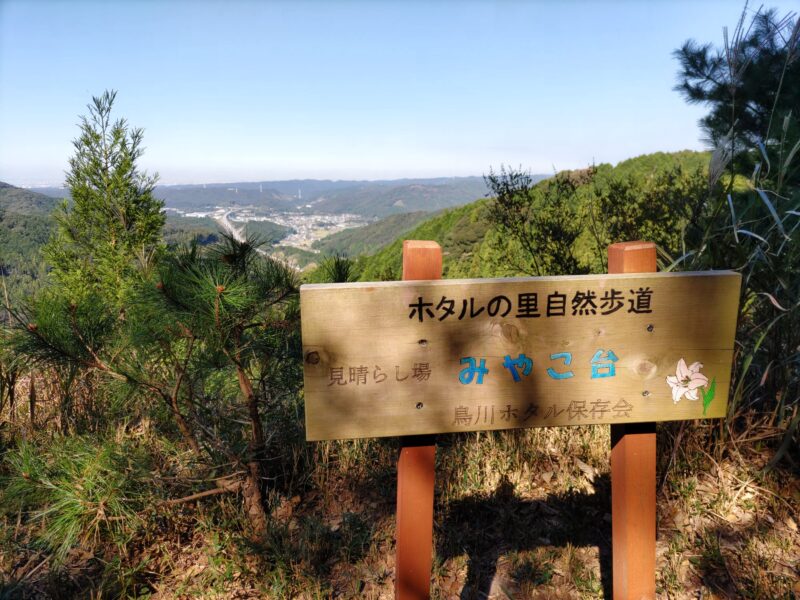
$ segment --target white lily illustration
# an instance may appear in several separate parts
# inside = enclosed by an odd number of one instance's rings
[[[708,378],[699,371],[704,367],[701,363],[695,362],[688,366],[682,357],[677,364],[676,375],[667,377],[666,381],[672,389],[672,394],[674,403],[678,403],[684,395],[690,400],[698,400],[698,389],[708,385]]]

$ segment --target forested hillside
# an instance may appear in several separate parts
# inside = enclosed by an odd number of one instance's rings
[[[45,266],[39,255],[39,250],[49,237],[53,223],[51,213],[59,201],[47,196],[19,188],[0,182],[0,275],[4,276],[7,291],[11,297],[18,298],[25,294],[45,274]]]
[[[204,245],[218,241],[220,237],[219,225],[213,219],[206,217],[184,217],[168,214],[165,220],[165,224],[163,230],[165,243],[170,244],[187,244],[195,239],[199,244]]]
[[[337,254],[352,257],[362,254],[371,254],[388,244],[407,231],[413,228],[421,222],[431,218],[433,214],[429,212],[419,211],[388,216],[374,223],[361,227],[349,229],[333,234],[313,243],[312,248],[324,254],[333,255]]]
[[[632,236],[639,234],[658,241],[671,240],[673,247],[683,222],[672,218],[670,205],[681,201],[706,185],[710,153],[685,151],[676,153],[657,153],[629,159],[614,166],[604,164],[571,174],[578,179],[575,191],[568,200],[575,219],[580,225],[579,235],[572,246],[582,272],[600,272],[604,267],[598,255],[598,236],[605,245],[617,241],[626,241],[621,237],[625,232]],[[484,199],[458,208],[448,210],[421,223],[371,256],[361,259],[357,264],[360,281],[399,279],[401,271],[401,249],[403,239],[435,240],[442,245],[444,257],[444,277],[451,278],[512,276],[526,273],[520,266],[523,253],[519,241],[492,226],[491,200]],[[542,190],[551,185],[551,179],[534,183],[535,189]],[[624,230],[625,223],[637,223],[637,230]]]
[[[60,199],[0,182],[0,273],[7,277],[6,286],[18,298],[45,273],[46,268],[40,250],[52,233],[55,222],[52,214]],[[166,244],[188,243],[195,239],[202,245],[218,242],[221,236],[219,226],[212,218],[182,217],[167,215],[163,231],[163,237]],[[256,237],[264,244],[275,244],[292,232],[290,228],[268,221],[254,221],[247,224],[247,233]]]
[[[403,182],[397,186],[393,184],[377,186],[367,183],[324,194],[314,200],[314,209],[323,212],[339,213],[343,212],[354,213],[370,217],[383,217],[393,214],[420,211],[434,211],[458,205],[485,194],[485,186],[479,177],[448,179],[432,183],[422,182]]]

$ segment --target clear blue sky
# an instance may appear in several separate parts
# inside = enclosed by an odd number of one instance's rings
[[[670,53],[688,37],[721,44],[723,25],[734,26],[743,5],[738,2],[321,2],[60,2],[0,0],[0,179],[19,185],[62,182],[78,121],[91,97],[107,89],[118,89],[116,114],[145,129],[144,168],[159,172],[163,183],[310,178],[389,178],[405,176],[479,175],[503,163],[543,172],[620,160],[646,152],[703,148],[696,122],[705,109],[688,105],[672,90],[678,67]],[[796,3],[768,3],[787,13]]]

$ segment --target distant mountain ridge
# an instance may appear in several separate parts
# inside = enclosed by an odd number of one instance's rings
[[[464,204],[485,196],[488,191],[481,176],[465,177],[411,178],[391,180],[321,180],[311,179],[179,185],[158,185],[155,191],[156,196],[163,199],[167,207],[190,212],[208,211],[216,206],[253,206],[263,209],[338,214],[349,213],[371,218],[381,218],[389,215],[423,210],[434,211]],[[68,195],[68,190],[56,186],[30,189],[53,197],[62,198]]]
[[[219,205],[252,205],[265,209],[335,214],[349,213],[371,218],[379,218],[394,214],[423,210],[432,211],[468,203],[486,195],[486,188],[482,177],[460,177],[369,181],[349,180],[291,180],[179,186],[157,186],[156,195],[164,199],[167,206],[184,210],[193,209],[207,209]]]
[[[318,212],[337,213],[352,213],[370,217],[383,217],[393,214],[421,211],[435,211],[468,203],[485,196],[487,191],[483,178],[470,178],[466,180],[451,181],[444,183],[406,182],[398,185],[392,184],[362,184],[322,194],[312,202],[313,209]]]
[[[7,213],[13,213],[27,215],[35,214],[42,215],[47,215],[58,205],[58,200],[51,196],[36,192],[28,189],[20,188],[4,182],[0,181],[0,214]]]

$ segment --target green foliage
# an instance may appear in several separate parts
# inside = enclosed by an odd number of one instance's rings
[[[64,370],[66,381],[73,381],[78,370],[97,376],[101,388],[135,402],[128,409],[131,418],[151,411],[148,401],[161,400],[162,411],[153,414],[164,420],[164,425],[182,438],[204,476],[208,470],[242,489],[248,515],[257,534],[264,529],[265,516],[260,487],[268,456],[282,451],[273,445],[281,441],[264,426],[264,406],[272,412],[289,396],[294,398],[301,380],[298,369],[299,343],[297,285],[293,271],[257,252],[257,244],[224,236],[220,243],[204,248],[194,245],[166,254],[152,273],[141,273],[124,294],[124,311],[117,311],[96,294],[85,294],[72,301],[56,287],[45,291],[28,310],[15,313],[17,324],[10,341],[15,352],[37,365]]]
[[[9,347],[7,334],[0,328],[0,415],[7,406],[11,411],[16,399],[16,385],[23,370],[24,366],[23,362],[19,358]]]
[[[57,204],[57,201],[46,195],[13,186],[4,182],[0,182],[0,213],[8,214],[31,215],[38,215],[45,216],[50,214]]]
[[[162,342],[165,336],[174,336],[176,331],[164,331],[160,325],[182,323],[193,337],[200,337],[216,351],[234,352],[237,348],[233,344],[250,349],[265,342],[264,334],[270,324],[273,312],[290,303],[296,295],[297,286],[293,272],[275,261],[263,257],[256,252],[257,247],[251,240],[240,242],[224,234],[221,241],[203,252],[196,246],[182,249],[167,257],[158,269],[159,281],[154,285],[150,282],[144,282],[132,307],[135,312],[131,326],[135,334],[144,334]]]
[[[3,335],[7,353],[15,357],[15,361],[6,364],[6,368],[17,366],[17,375],[27,372],[32,378],[32,369],[48,369],[57,383],[60,395],[58,418],[62,435],[83,430],[76,420],[75,393],[79,381],[90,395],[85,404],[94,407],[93,412],[107,408],[103,400],[105,395],[98,390],[93,390],[93,380],[88,374],[93,371],[101,371],[124,382],[125,377],[110,370],[102,357],[112,347],[123,347],[118,334],[121,315],[96,293],[85,294],[76,300],[70,300],[59,286],[48,286],[39,290],[28,303],[10,309],[13,326]],[[93,422],[80,424],[93,428]]]
[[[32,300],[30,304],[19,310],[11,309],[17,325],[17,333],[10,341],[15,352],[36,364],[41,363],[59,367],[74,365],[85,369],[102,365],[99,355],[116,337],[117,316],[105,301],[96,294],[85,294],[77,301],[69,300],[58,287],[49,287],[41,290]]]
[[[511,264],[516,270],[531,275],[546,275],[573,274],[582,271],[575,254],[574,245],[583,230],[582,208],[576,196],[577,189],[581,184],[591,180],[593,173],[591,169],[587,174],[562,172],[536,186],[529,172],[502,167],[498,174],[491,170],[485,179],[494,197],[487,210],[487,217],[497,230],[500,236],[519,246],[523,253]]]
[[[615,174],[609,177],[600,178],[595,182],[591,210],[591,229],[597,240],[598,252],[601,256],[608,244],[624,241],[643,240],[655,242],[663,254],[676,257],[683,254],[686,229],[696,225],[709,197],[708,170],[700,166],[687,172],[679,163],[666,168],[647,173],[638,172]]]
[[[741,344],[740,362],[729,408],[732,415],[747,402],[776,412],[776,418],[781,422],[791,415],[799,392],[800,366],[796,349],[800,343],[800,283],[797,276],[800,268],[800,187],[779,182],[780,171],[797,167],[781,163],[772,165],[772,169],[758,168],[750,181],[748,190],[718,194],[703,223],[702,235],[696,244],[688,248],[681,267],[692,270],[711,268],[735,268],[743,274],[742,309],[737,338]],[[799,138],[785,141],[790,144],[800,143]],[[800,157],[796,154],[786,160],[798,161]]]
[[[290,265],[300,268],[310,267],[316,264],[320,259],[320,255],[311,251],[291,246],[274,246],[265,250],[271,257]]]
[[[0,288],[0,299],[5,300],[5,293],[12,304],[19,302],[35,289],[46,275],[46,268],[39,251],[51,234],[53,221],[50,215],[57,203],[49,197],[0,182],[0,275],[3,279],[4,288]],[[0,308],[0,322],[5,319],[3,310]]]
[[[198,246],[184,247],[165,257],[153,278],[142,280],[132,292],[121,331],[127,350],[114,349],[114,370],[136,384],[157,392],[176,412],[176,417],[184,413],[176,407],[185,404],[186,436],[204,438],[208,435],[207,424],[216,423],[233,438],[226,440],[215,439],[206,447],[210,450],[222,443],[236,447],[243,431],[229,426],[232,420],[248,417],[236,403],[240,390],[235,383],[239,374],[266,394],[276,394],[269,384],[282,361],[291,360],[298,353],[296,335],[292,334],[297,322],[296,283],[292,271],[258,253],[254,244],[224,236],[220,243],[203,249]],[[200,406],[192,403],[202,397]]]
[[[21,510],[39,523],[38,540],[52,552],[56,561],[63,562],[70,550],[78,546],[93,553],[110,541],[125,555],[125,547],[141,525],[140,511],[144,508],[145,491],[141,483],[149,480],[150,458],[144,448],[130,440],[99,440],[87,437],[74,436],[64,438],[57,444],[38,444],[24,441],[5,455],[4,466],[9,473],[0,497],[2,510],[11,513]]]
[[[161,211],[162,203],[153,196],[156,178],[139,171],[136,163],[143,153],[141,129],[131,129],[123,119],[112,121],[111,114],[116,93],[107,91],[88,106],[90,116],[81,118],[81,135],[73,143],[76,152],[71,156],[67,182],[73,203],[64,202],[54,216],[59,224],[57,232],[45,248],[45,255],[55,278],[73,298],[92,291],[98,292],[115,303],[119,302],[127,281],[134,275],[136,260],[147,261],[158,246],[164,217]]]
[[[602,177],[604,172],[609,176],[615,176],[624,177],[633,176],[643,180],[660,172],[679,169],[685,173],[689,173],[699,170],[707,170],[711,156],[711,152],[703,152],[685,150],[676,152],[659,152],[633,157],[620,162],[611,169],[599,165],[597,176]]]
[[[483,240],[488,228],[485,211],[480,203],[478,210],[473,212],[466,212],[460,211],[457,219],[446,233],[443,242],[443,246],[449,254],[462,260],[469,260],[476,246]]]
[[[316,273],[316,278],[319,282],[338,283],[344,283],[354,281],[357,277],[355,263],[347,257],[336,255],[327,258],[323,261]]]

